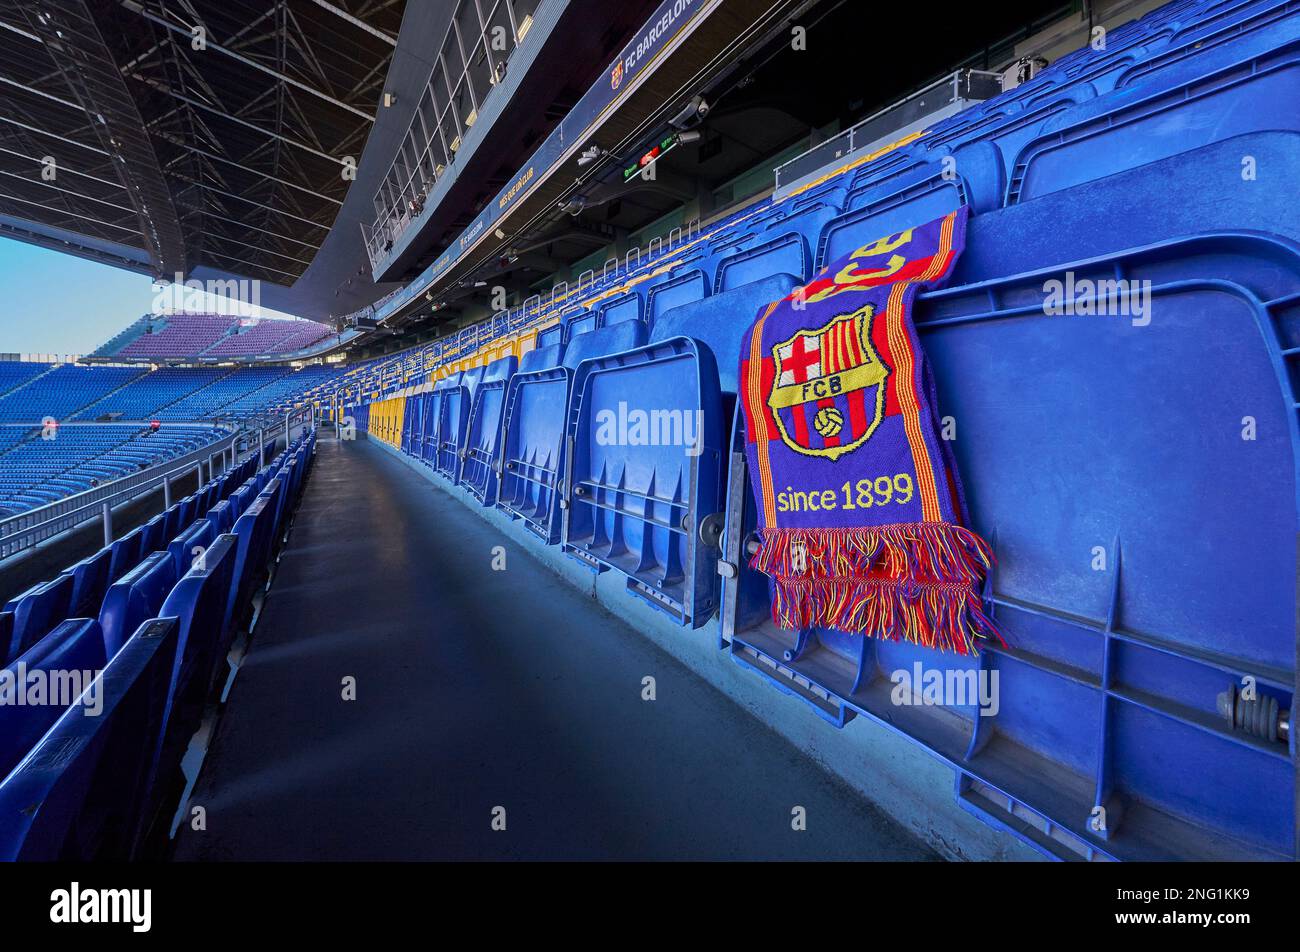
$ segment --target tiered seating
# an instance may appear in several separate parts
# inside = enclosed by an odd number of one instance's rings
[[[7,514],[40,506],[110,481],[165,460],[186,454],[225,435],[222,431],[206,426],[164,426],[155,432],[135,425],[111,424],[84,425],[64,424],[55,429],[12,427],[0,428],[4,441],[27,438],[0,458],[0,510]]]
[[[1289,191],[1300,169],[1300,13],[1283,0],[1203,0],[1172,5],[1108,34],[1106,50],[1080,49],[1019,88],[939,123],[913,142],[842,168],[794,194],[751,207],[645,264],[434,345],[358,367],[342,379],[354,423],[520,520],[532,534],[594,568],[624,575],[629,592],[692,628],[718,615],[721,638],[733,659],[840,726],[858,714],[889,723],[956,769],[963,806],[1009,827],[1053,856],[1295,858],[1294,764],[1284,740],[1231,726],[1216,713],[1216,692],[1249,676],[1279,708],[1294,710],[1295,448],[1295,368],[1300,342],[1300,210]],[[966,247],[947,288],[921,297],[915,318],[957,435],[953,444],[976,529],[993,541],[1000,560],[984,596],[1011,646],[967,660],[830,630],[786,631],[772,624],[766,579],[747,568],[756,515],[744,462],[743,416],[734,413],[738,340],[760,305],[785,295],[839,255],[966,205],[973,211]],[[972,706],[896,705],[891,671],[926,668],[997,672],[1003,680],[997,713],[984,717]],[[1120,314],[1060,317],[1044,312],[1048,282],[1127,281],[1107,300]],[[609,441],[600,427],[628,412],[697,418],[696,441]],[[499,376],[508,376],[498,444],[460,408],[482,402]],[[535,350],[479,378],[495,344],[520,331],[537,332]],[[1112,821],[1102,835],[1088,822],[1100,806]],[[1105,571],[1088,569],[1098,550],[1107,554]]]
[[[330,334],[331,330],[325,325],[312,321],[263,320],[253,325],[243,328],[220,340],[203,354],[207,357],[261,356],[289,353],[317,342]]]
[[[239,319],[227,315],[178,313],[159,317],[138,337],[116,354],[122,358],[179,359],[198,356],[231,332]]]
[[[108,414],[118,414],[120,419],[146,421],[154,419],[167,420],[181,420],[194,419],[182,409],[179,414],[173,407],[183,398],[209,385],[227,374],[228,370],[213,368],[183,369],[176,368],[160,368],[140,377],[118,391],[99,400],[75,414],[75,419],[92,420]]]
[[[209,419],[218,416],[238,416],[226,409],[230,406],[291,373],[287,367],[250,367],[242,368],[217,379],[168,406],[166,412],[169,418],[190,420]]]
[[[65,708],[50,704],[0,705],[0,860],[119,860],[157,856],[184,787],[181,759],[209,704],[217,704],[234,669],[225,660],[232,644],[249,630],[254,598],[267,588],[314,449],[315,434],[309,432],[260,471],[254,458],[218,478],[150,523],[84,561],[11,601],[0,614],[0,645],[6,666],[23,664],[28,671],[98,671],[88,697],[98,697],[96,716],[87,716],[80,701]],[[238,508],[228,533],[203,537],[203,552],[179,565],[166,548],[173,532],[185,532],[219,510],[225,515]],[[195,537],[177,536],[183,546]]]
[[[118,355],[121,350],[147,331],[152,329],[157,319],[156,315],[150,314],[145,314],[133,322],[103,345],[87,356],[94,358],[108,358]]]
[[[103,396],[122,387],[142,374],[141,369],[116,367],[89,367],[68,364],[59,366],[27,386],[0,398],[0,422],[39,423],[48,418],[61,422]]]
[[[263,386],[250,391],[220,408],[222,414],[235,418],[245,418],[254,416],[266,411],[273,411],[295,406],[303,401],[307,393],[338,377],[340,372],[338,368],[322,366],[313,366],[294,371],[272,378]],[[252,373],[252,368],[236,371],[232,378],[241,379],[246,374]]]
[[[51,365],[37,362],[0,361],[0,395],[8,394],[15,389],[27,383],[40,374],[50,369]]]

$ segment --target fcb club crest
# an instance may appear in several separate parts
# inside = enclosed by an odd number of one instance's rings
[[[889,371],[872,347],[870,330],[873,308],[869,304],[852,313],[840,315],[817,330],[801,330],[773,347],[774,371],[768,402],[783,442],[791,449],[804,455],[826,457],[833,461],[865,443],[882,420],[885,403],[885,385]]]
[[[611,85],[612,89],[617,90],[621,84],[623,76],[623,64],[620,60],[611,71]]]

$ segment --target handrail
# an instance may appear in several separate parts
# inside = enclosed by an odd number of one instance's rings
[[[314,420],[314,407],[309,406],[285,415],[284,419],[258,428],[246,425],[183,456],[162,461],[149,468],[30,510],[0,520],[0,559],[5,559],[47,540],[98,518],[105,518],[106,542],[111,540],[111,510],[158,488],[170,489],[170,481],[202,468],[204,461],[208,463],[210,479],[213,456],[235,451],[236,463],[253,454],[255,445],[263,445],[268,437],[273,440],[283,426],[289,443],[295,428],[302,429]]]

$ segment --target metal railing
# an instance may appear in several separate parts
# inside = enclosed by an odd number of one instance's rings
[[[954,103],[986,101],[1001,92],[1001,73],[962,68],[860,121],[851,127],[787,161],[775,169],[775,188],[777,192],[804,177],[889,135],[903,133],[914,123]]]
[[[200,486],[213,476],[215,458],[229,456],[228,470],[271,443],[283,433],[288,444],[299,433],[314,424],[314,407],[309,406],[288,414],[284,418],[260,427],[245,426],[186,454],[45,505],[0,520],[0,560],[6,559],[50,539],[97,519],[103,521],[105,545],[113,541],[112,514],[114,509],[143,495],[162,489],[164,494],[164,508],[171,506],[171,482],[196,472]]]

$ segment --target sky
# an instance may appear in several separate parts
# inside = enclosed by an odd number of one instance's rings
[[[0,353],[78,355],[89,354],[139,317],[152,311],[158,294],[149,277],[9,239],[0,238]],[[236,312],[251,317],[290,317],[269,308],[253,309],[243,306]],[[229,313],[231,309],[207,295],[209,309]]]

